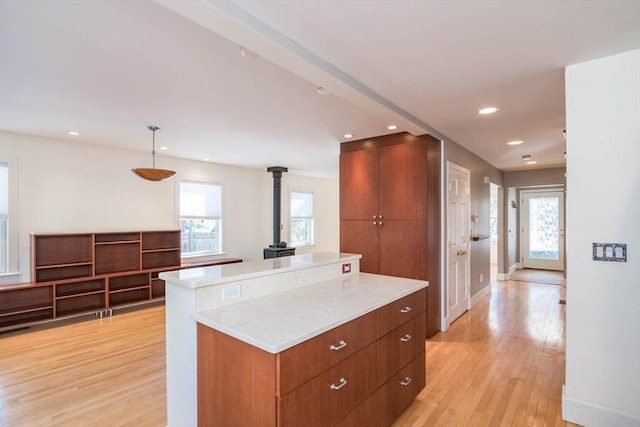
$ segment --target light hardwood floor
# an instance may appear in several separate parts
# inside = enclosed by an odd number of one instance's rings
[[[454,323],[446,333],[440,333],[427,342],[427,386],[393,427],[492,425],[519,426],[538,425],[568,425],[561,420],[561,389],[564,378],[564,306],[558,304],[564,288],[557,286],[514,282],[493,283],[492,293]],[[153,308],[41,330],[0,335],[0,426],[5,427],[165,426],[166,420],[165,387],[164,307]]]

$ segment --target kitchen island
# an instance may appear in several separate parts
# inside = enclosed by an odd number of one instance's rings
[[[385,417],[377,416],[376,425],[388,425],[409,404],[424,385],[424,353],[426,282],[359,273],[359,255],[320,253],[198,269],[163,273],[160,277],[167,282],[167,392],[168,426],[223,425],[275,425],[360,425],[372,408],[382,408],[388,413]]]

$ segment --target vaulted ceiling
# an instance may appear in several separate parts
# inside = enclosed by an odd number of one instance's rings
[[[453,140],[505,171],[564,165],[564,66],[640,48],[640,0],[463,1],[409,0],[224,1],[176,0],[140,1],[92,0],[18,1],[0,0],[0,129],[8,131],[150,152],[151,135],[146,126],[158,125],[157,144],[169,148],[159,154],[249,167],[288,166],[292,172],[315,176],[337,177],[339,145],[347,133],[358,139],[401,131]],[[493,105],[500,109],[492,115],[479,116],[478,109]],[[528,166],[521,158],[527,153],[538,163]],[[525,141],[520,146],[505,145],[512,140]],[[391,124],[399,126],[397,130],[386,129]]]

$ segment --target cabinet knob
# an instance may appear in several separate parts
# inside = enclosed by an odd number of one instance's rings
[[[407,306],[399,310],[400,312],[404,314],[408,313],[412,311],[412,308],[409,306]]]
[[[376,219],[377,217],[377,215],[373,215],[373,219]]]
[[[373,223],[374,226],[379,224],[375,221]]]
[[[400,384],[403,386],[406,386],[410,384],[412,380],[410,377],[405,377],[405,379],[401,381],[400,380]]]
[[[338,385],[334,384],[331,384],[330,387],[331,390],[338,390],[342,388],[347,384],[347,380],[343,377],[339,379],[339,381]]]
[[[411,340],[412,338],[412,336],[408,334],[405,334],[404,336],[400,338],[400,341],[403,342],[407,342]]]
[[[383,222],[381,221],[379,221],[379,225],[382,226],[383,224]]]
[[[383,219],[383,215],[381,214],[380,213],[378,217],[380,218],[378,219]]]
[[[347,344],[344,340],[340,340],[338,344],[339,345],[332,344],[329,348],[331,349],[329,350],[335,351],[339,350],[347,346]]]

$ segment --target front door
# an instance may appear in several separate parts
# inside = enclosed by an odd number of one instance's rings
[[[522,264],[523,268],[531,268],[551,270],[564,270],[564,191],[522,191],[521,198]]]
[[[470,209],[470,171],[449,162],[447,169],[447,181],[448,185],[447,204],[447,285],[445,300],[446,302],[445,329],[457,318],[469,309],[469,255]]]

